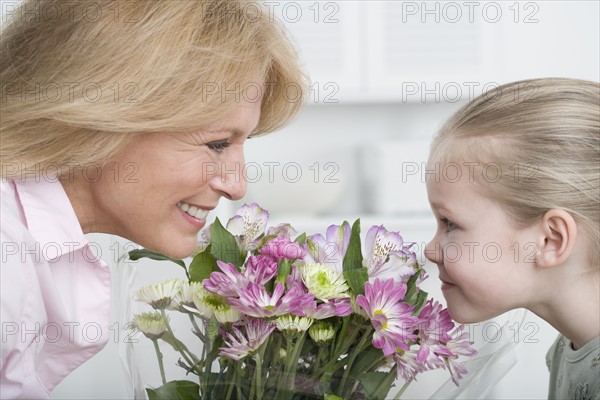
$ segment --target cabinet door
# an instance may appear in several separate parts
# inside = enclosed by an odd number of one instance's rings
[[[386,100],[406,102],[456,102],[480,93],[482,85],[492,80],[497,71],[489,50],[497,44],[497,39],[482,15],[482,7],[464,6],[470,3],[439,2],[375,1],[369,3],[366,21],[369,44],[366,51],[368,97],[377,100]],[[492,11],[486,9],[489,14],[493,15]]]
[[[361,60],[360,40],[363,27],[359,13],[361,5],[358,1],[268,1],[264,3],[272,7],[270,11],[283,21],[297,44],[300,51],[301,58],[312,81],[309,101],[319,104],[326,104],[344,102],[358,98],[362,88],[360,58]]]

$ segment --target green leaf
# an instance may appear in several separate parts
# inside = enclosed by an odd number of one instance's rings
[[[351,369],[350,376],[356,379],[362,375],[372,369],[372,371],[384,361],[385,357],[380,349],[377,349],[371,346],[369,346],[358,355],[355,360],[353,364]]]
[[[362,385],[368,399],[379,400],[385,400],[386,396],[389,392],[396,377],[396,373],[386,372],[370,372],[362,374],[359,379]]]
[[[346,272],[352,270],[357,270],[363,268],[362,264],[363,258],[361,249],[360,230],[360,219],[357,219],[354,223],[352,227],[348,248],[344,257],[343,264],[343,271]],[[348,224],[345,221],[344,224]]]
[[[193,259],[189,266],[190,280],[192,282],[201,282],[205,279],[209,278],[211,273],[217,270],[216,260],[211,253],[211,244],[202,252],[197,254]]]
[[[173,399],[178,400],[200,400],[199,389],[199,384],[185,380],[178,380],[174,381],[171,381],[156,389],[146,388],[149,400],[169,400]]]
[[[222,226],[218,218],[217,218],[211,226],[211,253],[215,259],[227,263],[231,263],[239,270],[242,264],[242,261],[240,255],[240,251],[234,236]]]
[[[149,258],[154,260],[165,261],[163,260],[171,261],[179,265],[185,269],[186,267],[185,263],[181,260],[172,258],[160,253],[145,249],[137,249],[129,252],[129,258],[134,261],[138,260],[142,258]]]
[[[354,296],[357,296],[364,293],[364,286],[368,279],[368,272],[366,268],[362,268],[358,269],[344,270],[344,275],[348,284],[353,292]]]
[[[415,306],[415,308],[414,315],[418,315],[427,300],[428,296],[428,293],[423,290],[419,291],[414,302],[414,304],[408,303]]]
[[[407,283],[407,291],[404,298],[406,302],[412,305],[411,300],[416,301],[416,298],[414,298],[417,292],[417,288],[416,283],[417,281],[424,271],[423,269],[419,269],[417,272],[410,277]]]
[[[291,270],[292,260],[283,259],[279,261],[278,266],[278,275],[277,273],[276,281],[283,283],[285,286],[287,277],[291,272]]]
[[[295,242],[300,244],[304,244],[306,241],[306,233],[303,233],[297,237],[294,241]]]

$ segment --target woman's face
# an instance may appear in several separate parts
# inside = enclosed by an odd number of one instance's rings
[[[152,250],[161,252],[175,258],[183,258],[190,255],[197,247],[197,234],[205,225],[208,212],[216,207],[221,197],[237,200],[243,197],[246,191],[246,183],[243,176],[244,165],[243,144],[259,122],[261,101],[253,102],[242,102],[223,118],[195,132],[173,134],[165,133],[140,135],[102,169],[101,180],[91,185],[96,230],[119,235]]]

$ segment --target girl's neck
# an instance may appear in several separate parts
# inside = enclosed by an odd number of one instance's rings
[[[545,301],[530,307],[531,311],[545,320],[573,343],[574,349],[579,349],[587,343],[600,335],[600,275],[597,270],[591,272],[572,275],[572,279],[564,280],[553,288],[554,295]]]

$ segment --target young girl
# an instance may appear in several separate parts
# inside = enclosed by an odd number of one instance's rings
[[[554,326],[561,333],[547,355],[550,377],[549,398],[592,399],[600,398],[600,141],[600,84],[592,82],[552,78],[516,82],[499,87],[495,92],[482,95],[463,107],[443,127],[434,139],[426,173],[426,182],[430,204],[438,222],[437,232],[425,249],[425,256],[438,266],[442,289],[451,316],[460,323],[471,323],[483,321],[515,308],[527,308]]]

